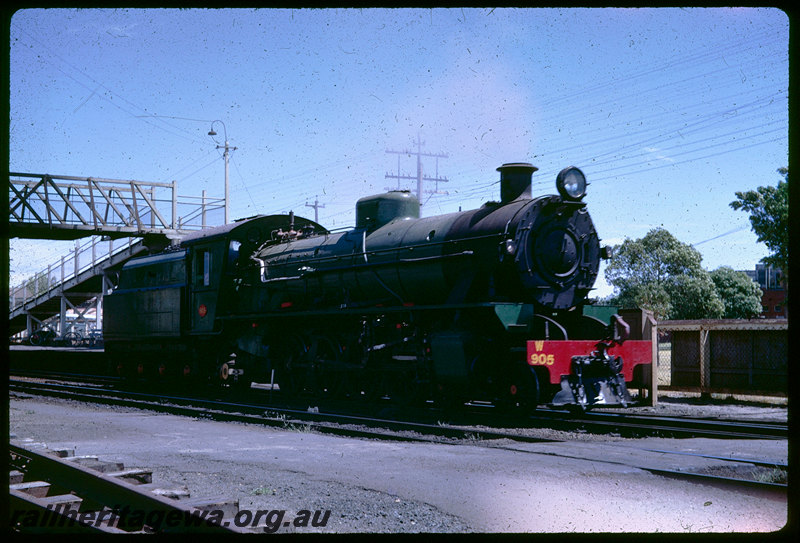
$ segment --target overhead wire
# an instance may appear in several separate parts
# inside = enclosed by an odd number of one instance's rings
[[[744,226],[738,227],[721,234],[715,236],[702,241],[691,244],[691,246],[695,247],[702,244],[712,241],[716,240],[723,237],[746,230],[750,229],[749,224]]]
[[[147,113],[147,110],[131,102],[122,95],[70,63],[60,55],[52,50],[49,46],[26,30],[14,24],[15,29],[19,31],[48,51],[49,55],[40,57],[45,61],[53,65],[56,69],[81,86],[93,92],[97,87],[104,89],[106,93],[118,98],[131,108],[127,108],[102,94],[95,94],[116,108],[135,118],[143,118],[160,121],[160,123],[145,122],[153,127],[167,132],[175,136],[197,142],[197,138],[193,134],[164,122],[159,118]],[[60,67],[53,59],[56,59],[94,84],[95,88],[88,86]]]
[[[675,166],[724,155],[734,152],[746,150],[770,143],[775,143],[780,141],[784,141],[784,137],[778,137],[772,139],[758,142],[745,146],[727,149],[719,152],[692,158],[681,161],[677,161],[646,168],[639,168],[632,172],[625,173],[614,176],[595,178],[594,182],[603,181],[609,179],[618,179],[635,173],[637,175],[652,171]],[[614,168],[601,173],[606,173],[623,168],[627,166],[621,166],[618,168]],[[694,150],[686,152],[695,152]]]
[[[623,95],[616,94],[604,100],[597,100],[603,90],[621,88],[624,84],[632,88],[639,82],[648,83],[651,75],[669,70],[682,69],[687,73],[732,54],[782,43],[766,30],[760,34],[751,34],[739,41],[706,48],[705,52],[675,57],[664,62],[572,92],[549,97],[543,100],[548,106],[542,124],[556,120],[565,123],[570,119],[587,113],[596,116],[599,110],[636,97],[636,103],[625,102],[625,116],[613,124],[589,128],[578,134],[564,134],[565,145],[553,147],[560,141],[558,136],[546,139],[551,146],[536,154],[544,159],[578,149],[605,147],[606,151],[587,154],[592,167],[618,163],[616,167],[596,172],[602,174],[647,165],[648,161],[632,162],[638,157],[646,156],[640,152],[629,157],[620,157],[621,153],[630,149],[640,149],[644,145],[654,145],[674,137],[674,132],[679,130],[683,136],[708,130],[715,125],[726,125],[725,112],[745,112],[751,107],[768,107],[765,101],[785,98],[780,92],[755,99],[748,103],[708,113],[688,124],[680,120],[670,124],[660,123],[660,119],[672,120],[675,111],[653,112],[652,103],[669,89],[679,88],[698,78],[734,73],[742,67],[735,65],[688,75],[684,78],[654,85]],[[51,52],[53,57],[94,84],[93,89],[63,70],[51,59],[45,58],[76,83],[93,92],[100,87],[119,100],[115,101],[102,94],[97,95],[122,111],[171,134],[195,142],[201,142],[191,133],[176,127],[126,99],[118,93],[74,66],[24,29],[16,27],[23,34]],[[257,197],[261,197],[276,184],[286,187],[286,183],[311,175],[333,170],[344,164],[356,165],[375,152],[368,152],[352,157],[345,157],[332,163],[327,162],[287,175],[267,178],[263,181],[245,183],[237,164],[234,166],[254,208]],[[622,147],[608,147],[612,141],[631,137],[631,132],[608,137],[609,129],[630,123],[632,119],[651,122],[652,126],[636,132],[641,135],[654,134]],[[496,185],[497,181],[460,188],[454,183],[452,195],[437,195],[437,201],[447,202],[479,195]],[[303,200],[311,197],[319,189],[309,188],[299,193],[295,191],[273,203],[275,207],[299,206]],[[689,144],[694,146],[674,156],[683,156],[704,151],[724,145],[724,142],[703,147],[697,145],[718,138],[733,135],[734,129],[723,134],[692,140]],[[780,140],[776,138],[693,159],[697,160]],[[728,101],[773,87],[762,87],[722,98]],[[451,180],[470,178],[480,172],[474,170],[450,176]],[[704,104],[693,104],[680,110],[682,115],[703,107]],[[214,162],[209,162],[181,179],[186,180],[209,167]],[[750,139],[781,131],[777,129],[737,139]],[[761,74],[769,68],[769,62],[759,58]],[[337,186],[352,186],[353,182],[346,179],[337,179]],[[650,107],[648,114],[637,117],[637,109],[645,108],[644,103]],[[653,169],[688,162],[679,161],[642,170],[646,172]],[[762,128],[764,124],[745,127],[744,131]],[[575,144],[576,139],[590,140],[590,144]],[[569,103],[567,112],[554,106]],[[603,133],[605,137],[591,138],[594,133]],[[126,108],[119,104],[120,99],[130,107]],[[680,148],[682,144],[667,148],[671,150]],[[779,57],[770,62],[784,62]],[[537,182],[550,184],[550,180]],[[427,198],[426,203],[431,201],[432,195]],[[647,96],[654,96],[649,102]]]

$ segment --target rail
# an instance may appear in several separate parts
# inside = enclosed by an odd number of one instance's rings
[[[273,403],[270,390],[252,388],[247,390],[219,389],[215,399],[207,399],[202,391],[182,391],[179,396],[164,383],[159,386],[149,382],[145,391],[98,374],[89,375],[59,371],[21,369],[13,366],[10,370],[9,390],[89,402],[143,408],[174,414],[209,417],[218,420],[255,423],[276,427],[300,426],[322,432],[353,437],[383,438],[408,441],[436,441],[442,438],[457,439],[504,439],[523,442],[562,441],[537,431],[543,428],[568,432],[612,433],[628,437],[658,436],[675,438],[704,437],[719,439],[788,439],[788,426],[784,423],[767,423],[743,421],[702,419],[687,417],[600,412],[576,413],[566,410],[541,408],[529,415],[515,414],[511,412],[497,413],[485,407],[472,405],[460,411],[431,411],[427,408],[398,408],[388,419],[380,405],[343,406],[339,401],[307,408],[308,402],[294,402],[281,399]],[[19,380],[25,376],[49,379],[45,382]],[[517,430],[505,429],[512,421]],[[71,382],[57,382],[52,379],[66,379]]]
[[[139,488],[135,484],[124,479],[125,473],[102,473],[55,455],[37,451],[10,442],[9,447],[10,465],[18,475],[30,481],[10,485],[10,509],[13,531],[26,532],[98,531],[104,533],[153,532],[175,533],[198,532],[222,534],[243,532],[235,526],[211,521],[210,517],[193,507]],[[47,496],[50,488],[61,489],[66,493]],[[134,521],[135,515],[121,516],[131,511],[138,512],[139,519]],[[176,522],[161,522],[172,517]],[[30,492],[36,488],[41,488],[42,492]],[[28,522],[37,518],[40,522]]]

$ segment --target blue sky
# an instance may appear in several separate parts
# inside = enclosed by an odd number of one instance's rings
[[[446,158],[423,160],[426,175],[448,178],[422,200],[424,216],[473,208],[499,196],[497,166],[521,160],[535,164],[534,195],[552,192],[557,172],[570,164],[582,168],[591,184],[586,199],[603,243],[616,244],[662,226],[684,242],[696,244],[709,271],[723,265],[750,270],[768,252],[750,230],[747,215],[729,208],[735,192],[778,183],[777,168],[788,165],[788,17],[778,9],[713,8],[594,9],[443,9],[283,10],[40,9],[17,11],[10,26],[10,171],[178,183],[180,195],[222,195],[224,173],[219,122],[216,139],[207,135],[212,120],[222,120],[230,145],[231,218],[291,211],[314,218],[306,204],[320,200],[319,221],[330,229],[353,225],[355,200],[398,185],[385,174],[415,174],[415,158],[386,152],[411,148],[419,136],[423,152],[448,154]],[[11,285],[56,261],[74,242],[11,240]],[[610,292],[601,280],[598,294]]]

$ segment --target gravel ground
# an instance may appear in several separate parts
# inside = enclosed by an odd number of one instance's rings
[[[12,398],[9,408],[11,435],[24,440],[31,440],[52,449],[66,448],[78,455],[97,455],[100,460],[124,462],[126,468],[152,468],[154,482],[166,490],[188,490],[191,497],[217,497],[238,499],[240,511],[279,510],[286,511],[285,519],[302,510],[319,511],[322,519],[325,511],[332,511],[324,527],[305,527],[281,526],[280,532],[411,533],[472,532],[471,526],[456,515],[447,514],[426,503],[399,497],[395,494],[343,484],[334,480],[305,477],[303,469],[271,470],[262,466],[232,463],[224,471],[219,463],[203,458],[214,446],[194,449],[177,449],[156,459],[148,458],[150,449],[146,444],[151,440],[162,441],[160,428],[165,429],[168,420],[177,418],[129,408],[104,406],[49,398],[16,401]],[[103,421],[103,415],[110,413],[126,418],[152,418],[154,432],[152,436],[140,435],[120,436],[113,423]],[[59,419],[66,410],[78,418],[66,425]],[[253,426],[237,423],[224,423],[233,430]],[[302,439],[307,432],[293,429],[289,434]],[[187,425],[197,421],[186,419]]]
[[[778,397],[750,397],[744,396],[714,395],[709,399],[701,399],[698,394],[670,392],[661,394],[656,406],[633,407],[623,411],[627,411],[635,413],[651,413],[661,415],[683,416],[703,418],[714,418],[749,421],[778,422],[786,422],[788,417],[788,399]]]
[[[331,511],[325,527],[296,529],[303,532],[386,533],[557,532],[742,532],[779,530],[787,520],[786,500],[656,477],[635,467],[633,460],[644,441],[585,434],[582,443],[562,444],[477,443],[455,446],[347,439],[296,429],[287,431],[251,425],[185,418],[126,408],[101,406],[63,400],[12,396],[9,405],[10,431],[18,437],[43,442],[52,448],[71,448],[79,455],[97,455],[102,459],[153,470],[153,480],[165,488],[186,487],[193,496],[217,496],[238,499],[240,510],[285,510],[289,519],[299,510]],[[785,442],[650,439],[650,447],[743,457],[779,459],[787,455]],[[786,407],[742,405],[693,406],[687,401],[664,401],[656,410],[707,416],[786,417]],[[695,461],[695,469],[713,469],[713,463]],[[690,462],[678,456],[652,462]],[[280,533],[294,531],[293,526],[281,526]]]

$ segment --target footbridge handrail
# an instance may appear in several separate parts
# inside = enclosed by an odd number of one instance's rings
[[[94,236],[82,245],[77,244],[69,256],[63,255],[57,260],[16,286],[10,289],[10,298],[9,309],[12,311],[39,297],[46,296],[52,291],[57,292],[63,284],[90,269],[110,261],[113,255],[131,247],[138,242],[140,238],[122,238],[114,240],[102,241],[98,236]]]

